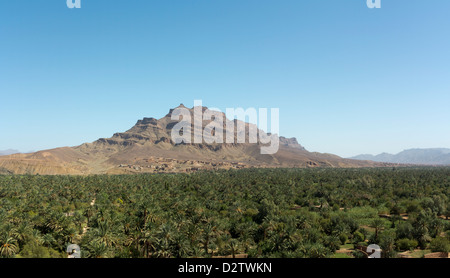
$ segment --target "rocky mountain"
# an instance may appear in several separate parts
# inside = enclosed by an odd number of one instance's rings
[[[258,167],[362,167],[383,166],[387,164],[358,160],[344,159],[335,155],[309,152],[293,138],[278,137],[279,141],[279,147],[278,152],[271,154],[261,154],[261,148],[265,144],[248,142],[250,128],[257,131],[258,136],[271,136],[263,131],[258,129],[255,125],[236,120],[231,121],[226,118],[224,113],[220,113],[211,118],[213,120],[220,116],[224,118],[222,129],[233,122],[235,128],[234,141],[222,143],[206,143],[221,130],[219,126],[204,137],[202,143],[173,142],[170,135],[178,122],[171,119],[174,109],[170,109],[169,113],[161,119],[149,118],[143,118],[127,131],[115,134],[109,138],[101,138],[91,143],[87,143],[74,147],[66,147],[26,154],[16,154],[0,157],[0,173],[7,174],[39,174],[43,175],[66,174],[84,175],[89,174],[157,173],[162,172],[192,172],[204,169],[220,169]],[[245,134],[246,141],[242,143],[236,143],[238,134]],[[212,120],[201,122],[202,131],[211,124]],[[195,108],[188,109],[181,104],[178,108],[186,108],[193,118]],[[191,136],[198,126],[191,124]],[[206,112],[207,107],[198,107],[202,112]]]
[[[440,148],[431,148],[429,149],[413,149],[405,150],[397,154],[383,153],[375,156],[373,155],[359,155],[351,158],[351,159],[362,160],[368,160],[377,162],[396,163],[408,164],[429,165],[450,165],[450,149]]]

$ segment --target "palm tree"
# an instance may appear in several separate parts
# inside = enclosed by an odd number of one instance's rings
[[[139,254],[140,254],[141,247],[140,249],[140,244],[142,237],[142,232],[136,229],[132,229],[134,230],[130,230],[127,234],[127,237],[123,245],[129,247],[134,250]]]
[[[392,228],[395,228],[396,225],[395,224],[397,221],[397,225],[403,220],[402,216],[401,216],[397,214],[396,215],[392,215],[391,220],[392,218]]]
[[[3,233],[0,239],[0,256],[3,257],[9,258],[14,256],[17,252],[18,251],[17,242],[14,238],[5,233]]]
[[[91,242],[87,247],[89,253],[89,257],[94,258],[106,258],[107,256],[108,249],[107,245],[103,242],[97,241],[95,240]]]
[[[175,254],[177,258],[182,258],[187,257],[188,253],[189,255],[190,248],[189,244],[185,236],[185,235],[179,233],[174,236],[173,243],[175,251]]]
[[[378,218],[377,218],[373,220],[370,226],[371,227],[375,229],[375,239],[377,242],[378,238],[379,232],[384,229],[384,221],[382,219]]]
[[[155,244],[157,245],[156,252],[158,257],[168,258],[173,256],[172,248],[173,240],[173,239],[175,235],[175,230],[172,224],[170,222],[168,223],[164,223],[159,229],[156,234],[157,239],[157,243]]]
[[[192,254],[191,257],[194,258],[200,258],[202,253],[202,249],[196,246],[191,246],[191,250],[190,248]]]
[[[2,231],[3,233],[9,235],[7,236],[11,236],[15,234],[16,233],[15,228],[12,224],[8,223],[7,224],[2,226]]]
[[[43,238],[39,230],[33,229],[31,233],[31,237],[39,244],[44,244]]]
[[[66,219],[64,215],[59,213],[51,213],[48,218],[48,220],[46,226],[51,232],[60,233],[63,231],[65,225]]]
[[[87,222],[89,223],[91,218],[95,213],[95,209],[94,208],[90,206],[91,207],[87,207],[84,211],[83,215],[87,218]]]
[[[306,257],[311,258],[325,258],[328,254],[328,250],[322,244],[318,243],[309,243],[305,245],[303,250],[304,250]]]
[[[198,225],[196,225],[189,220],[187,226],[186,231],[186,235],[189,241],[190,241],[190,245],[192,246],[196,245],[194,244],[197,240],[198,235],[199,237],[199,229]]]
[[[144,258],[149,258],[150,254],[154,252],[155,250],[155,245],[157,241],[157,238],[153,232],[154,231],[146,230],[142,233],[142,235],[138,240],[138,242],[142,242],[143,244],[142,254]]]
[[[70,227],[65,230],[64,231],[64,241],[66,242],[73,243],[76,233],[77,232],[75,228],[74,227]]]
[[[83,224],[85,220],[85,218],[82,214],[77,211],[76,211],[73,216],[72,218],[74,222],[77,226],[79,232],[77,233],[82,234],[83,232]]]
[[[50,247],[51,246],[55,243],[56,243],[56,241],[54,237],[50,234],[46,234],[41,237],[43,245],[46,247]]]
[[[211,237],[212,239],[216,234],[216,228],[213,224],[209,223],[208,223],[203,227],[202,232],[202,237],[201,242],[203,246],[205,254],[208,255],[208,247],[211,241]]]
[[[115,232],[112,230],[108,221],[99,222],[101,221],[98,222],[98,227],[93,230],[93,232],[94,238],[100,242],[102,242],[108,247],[110,247],[117,244],[119,239]]]
[[[28,222],[22,222],[14,231],[14,233],[12,234],[14,238],[18,240],[19,245],[23,245],[27,238],[29,238],[32,232],[32,228],[29,224]]]
[[[429,234],[429,230],[427,226],[427,224],[423,218],[419,216],[413,224],[414,226],[413,234],[414,238],[418,241],[420,248],[425,249],[425,248],[427,244],[431,239],[430,235]]]
[[[227,246],[230,251],[232,255],[233,260],[234,259],[236,254],[238,250],[238,241],[235,239],[230,239],[227,244]]]

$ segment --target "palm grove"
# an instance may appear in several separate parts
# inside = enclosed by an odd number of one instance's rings
[[[450,168],[386,168],[382,169],[258,169],[207,171],[190,174],[169,174],[70,176],[0,176],[0,256],[21,258],[34,257],[66,257],[65,248],[70,243],[79,244],[84,258],[156,258],[233,256],[246,253],[249,257],[271,257],[316,258],[333,257],[338,249],[345,245],[362,246],[374,243],[381,245],[384,257],[396,257],[399,252],[416,249],[447,253],[450,248],[450,205]],[[354,250],[352,257],[362,256],[361,252]]]

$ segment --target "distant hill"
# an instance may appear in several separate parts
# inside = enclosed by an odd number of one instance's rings
[[[450,149],[442,148],[431,148],[427,149],[413,149],[405,150],[397,154],[383,153],[375,156],[369,154],[365,154],[352,157],[350,159],[362,160],[378,162],[393,163],[411,164],[430,165],[450,165]]]
[[[12,154],[21,153],[17,150],[9,149],[7,150],[0,150],[0,156],[10,155]]]

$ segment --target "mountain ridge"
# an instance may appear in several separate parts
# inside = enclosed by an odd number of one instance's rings
[[[366,160],[378,162],[393,163],[411,164],[422,165],[450,165],[450,149],[444,148],[415,148],[404,150],[396,154],[392,154],[384,152],[378,155],[363,154],[351,157],[348,159]]]
[[[215,135],[216,129],[210,134],[205,134],[202,143],[176,143],[172,141],[171,132],[178,122],[170,119],[175,108],[170,110],[167,115],[159,119],[145,117],[137,121],[135,125],[124,132],[119,132],[108,138],[100,138],[93,142],[71,147],[65,147],[25,154],[16,154],[0,157],[0,173],[12,174],[71,175],[110,174],[154,173],[171,172],[194,172],[200,170],[204,170],[259,167],[263,168],[280,167],[377,167],[388,166],[390,164],[346,159],[330,154],[313,153],[308,151],[294,138],[286,138],[279,135],[279,150],[274,154],[261,154],[260,149],[264,144],[247,142],[236,144],[237,135],[243,133],[248,140],[250,128],[256,128],[258,135],[269,135],[252,124],[235,119],[229,121],[221,111],[224,127],[231,122],[235,123],[234,143],[205,143],[207,138]],[[190,109],[181,104],[178,108],[185,108],[193,115],[194,107]],[[213,121],[202,121],[202,130]],[[196,126],[191,124],[192,135]],[[203,113],[208,108],[201,106]]]

